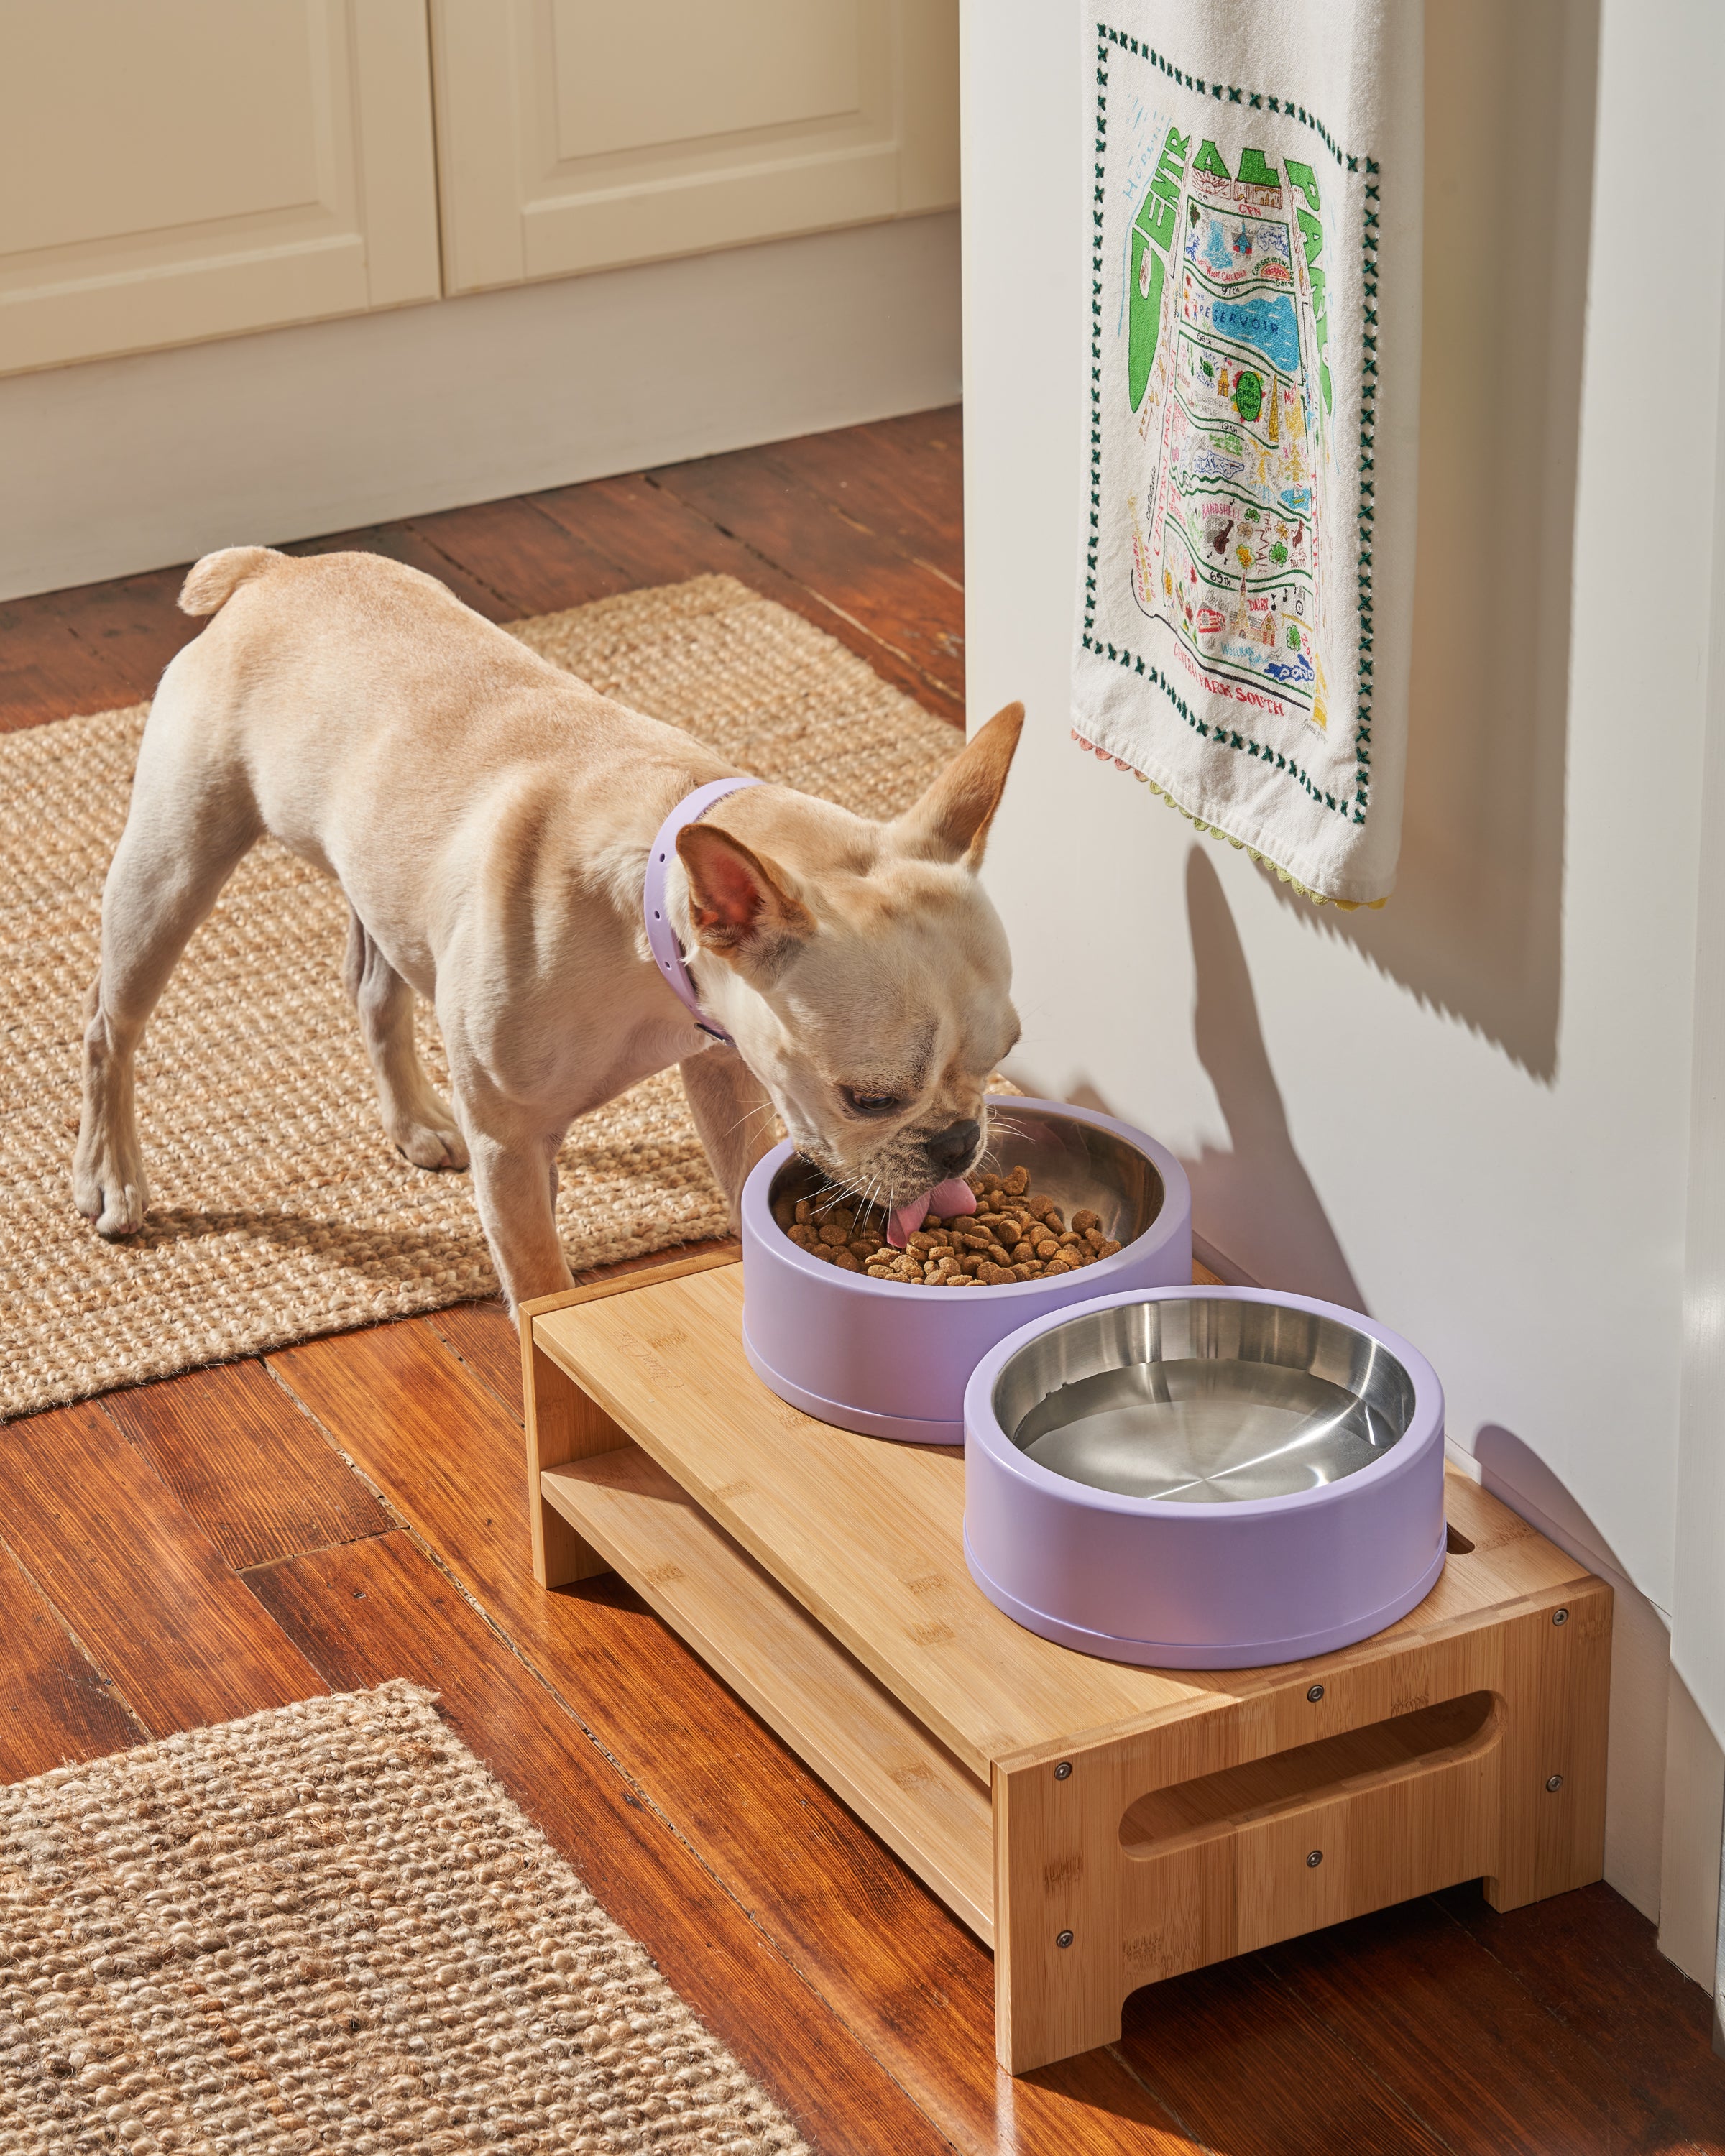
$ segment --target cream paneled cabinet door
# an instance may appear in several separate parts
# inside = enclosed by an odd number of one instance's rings
[[[0,0],[0,373],[437,297],[439,264],[428,30],[424,0]]]
[[[944,208],[958,201],[957,0],[431,0],[446,290],[465,291]]]

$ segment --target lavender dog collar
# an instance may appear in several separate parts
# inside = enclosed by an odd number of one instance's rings
[[[679,833],[686,826],[699,821],[720,800],[742,789],[764,783],[753,776],[737,776],[711,782],[685,796],[661,824],[649,851],[643,893],[643,912],[646,934],[654,957],[670,988],[691,1013],[698,1028],[719,1042],[729,1044],[731,1037],[704,1014],[666,905],[666,880]]]

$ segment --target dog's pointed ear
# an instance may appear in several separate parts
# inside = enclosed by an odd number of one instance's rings
[[[803,941],[815,932],[814,917],[793,890],[783,870],[756,854],[739,839],[708,824],[687,824],[677,835],[677,850],[688,878],[691,926],[701,946],[727,957],[763,955],[789,940]]]
[[[913,858],[949,863],[963,860],[973,870],[980,865],[989,828],[999,802],[1024,724],[1024,705],[1014,701],[993,716],[915,804],[891,826],[892,843],[898,852]]]

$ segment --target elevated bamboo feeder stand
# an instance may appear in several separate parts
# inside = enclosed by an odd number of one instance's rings
[[[1139,1986],[1476,1876],[1493,1907],[1505,1910],[1597,1880],[1602,1867],[1611,1590],[1462,1475],[1447,1476],[1451,1557],[1436,1588],[1409,1616],[1357,1646],[1296,1664],[1240,1671],[1165,1672],[1125,1667],[1065,1650],[1019,1628],[977,1592],[962,1556],[963,1456],[871,1440],[812,1420],[776,1398],[748,1369],[740,1342],[742,1270],[727,1250],[669,1262],[523,1306],[521,1317],[533,1568],[547,1589],[614,1570],[995,1953],[998,2056],[1019,2074],[1118,2038],[1124,1999]]]

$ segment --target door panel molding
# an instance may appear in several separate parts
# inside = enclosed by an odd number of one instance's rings
[[[14,372],[438,296],[440,289],[428,28],[421,0],[153,0],[149,10],[116,10],[110,0],[56,0],[53,9],[21,4],[0,8],[0,131],[13,146],[0,151],[0,372]],[[256,166],[244,167],[247,142],[256,145]]]
[[[592,0],[431,0],[447,291],[454,293],[640,262],[949,207],[957,201],[957,0],[732,0],[720,34],[707,0],[665,0],[649,13]],[[588,92],[580,70],[592,65],[604,90]]]

